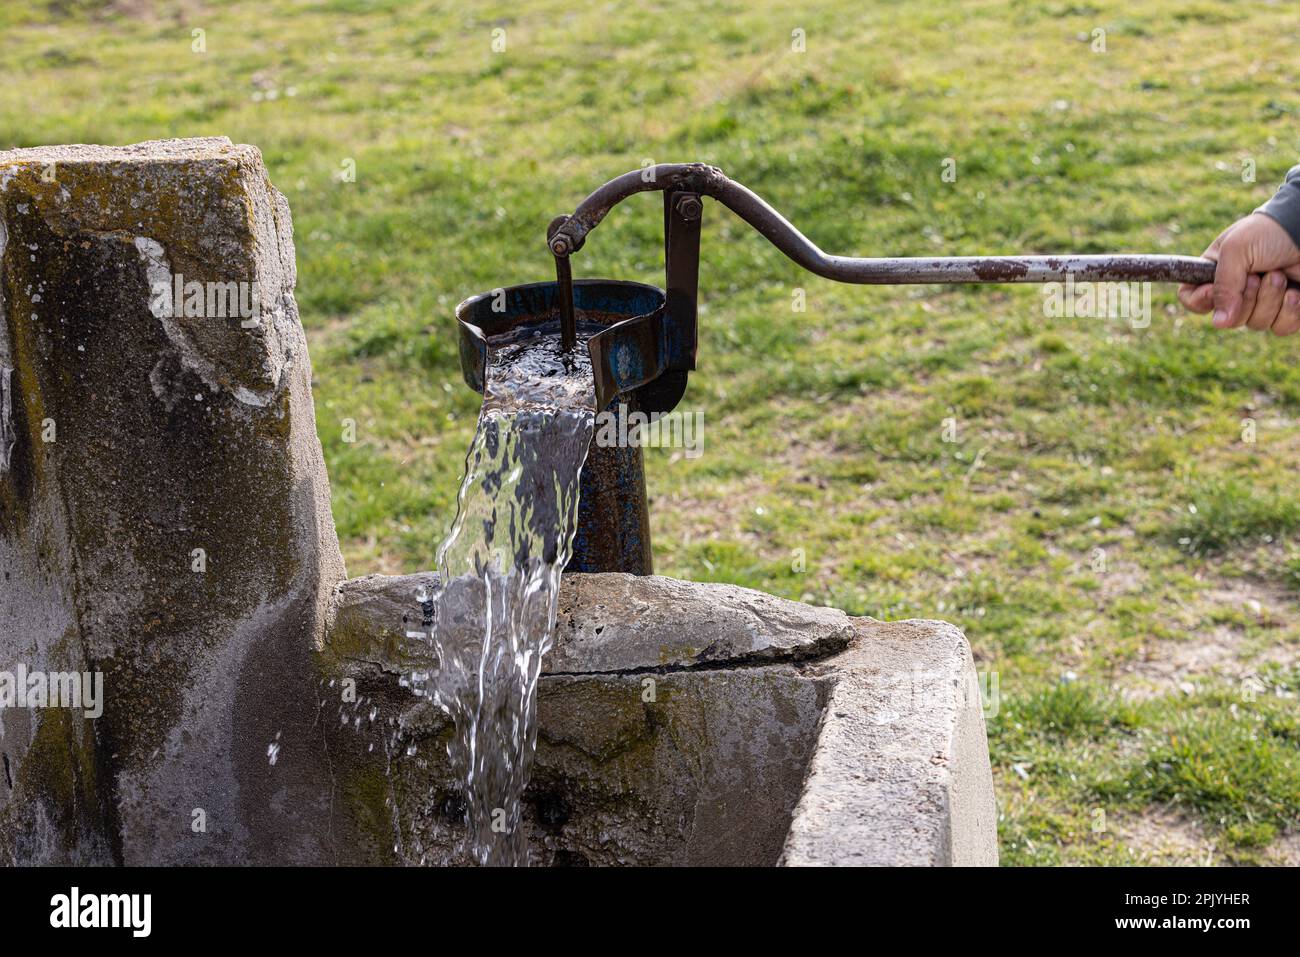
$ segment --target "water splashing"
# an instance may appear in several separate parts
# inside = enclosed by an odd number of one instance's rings
[[[569,560],[577,518],[580,473],[594,429],[594,387],[585,347],[562,353],[558,336],[534,334],[491,349],[485,400],[459,492],[457,519],[437,555],[441,586],[432,599],[431,641],[439,660],[431,697],[453,720],[455,728],[447,749],[453,772],[462,784],[467,830],[464,852],[481,865],[526,865],[529,859],[522,821],[522,795],[527,784],[536,743],[536,692],[542,659],[550,647],[555,622],[561,571]]]

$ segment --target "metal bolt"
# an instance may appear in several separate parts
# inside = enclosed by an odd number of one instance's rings
[[[684,195],[677,198],[675,207],[678,214],[686,221],[693,221],[699,219],[702,213],[702,205],[700,200],[697,196],[691,195]]]
[[[556,235],[550,241],[549,246],[554,256],[561,257],[565,257],[569,255],[571,251],[571,246],[567,237],[563,235]]]

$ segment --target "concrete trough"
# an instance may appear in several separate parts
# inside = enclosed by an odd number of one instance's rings
[[[539,744],[524,814],[535,863],[546,865],[993,865],[997,860],[995,811],[979,689],[968,644],[957,628],[936,621],[877,622],[733,586],[614,574],[567,576],[563,584],[555,647],[544,663],[539,689]],[[340,584],[324,650],[332,672],[356,682],[357,705],[338,704],[329,747],[348,781],[373,783],[344,788],[349,819],[372,821],[372,838],[361,859],[406,864],[453,864],[461,830],[458,793],[444,756],[451,725],[435,706],[410,690],[409,674],[438,667],[404,633],[422,625],[417,593],[437,585],[433,575],[359,578]]]

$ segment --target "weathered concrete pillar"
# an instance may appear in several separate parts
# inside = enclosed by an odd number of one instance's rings
[[[103,716],[88,719],[76,708],[0,709],[0,862],[281,862],[334,860],[328,813],[331,790],[318,721],[314,655],[331,586],[343,576],[310,394],[310,366],[294,299],[295,263],[288,206],[270,184],[257,149],[220,139],[162,141],[121,148],[70,146],[0,152],[0,670],[102,672]]]

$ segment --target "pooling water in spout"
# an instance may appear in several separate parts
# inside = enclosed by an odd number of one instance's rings
[[[462,784],[466,821],[465,852],[481,865],[527,865],[528,849],[522,826],[522,801],[536,745],[536,694],[542,659],[550,647],[555,624],[561,572],[569,560],[577,519],[580,473],[594,429],[594,387],[585,347],[563,355],[558,336],[535,335],[493,349],[489,357],[484,403],[459,492],[457,518],[438,552],[439,590],[434,597],[433,646],[439,660],[431,697],[455,723],[448,750],[452,771]]]

